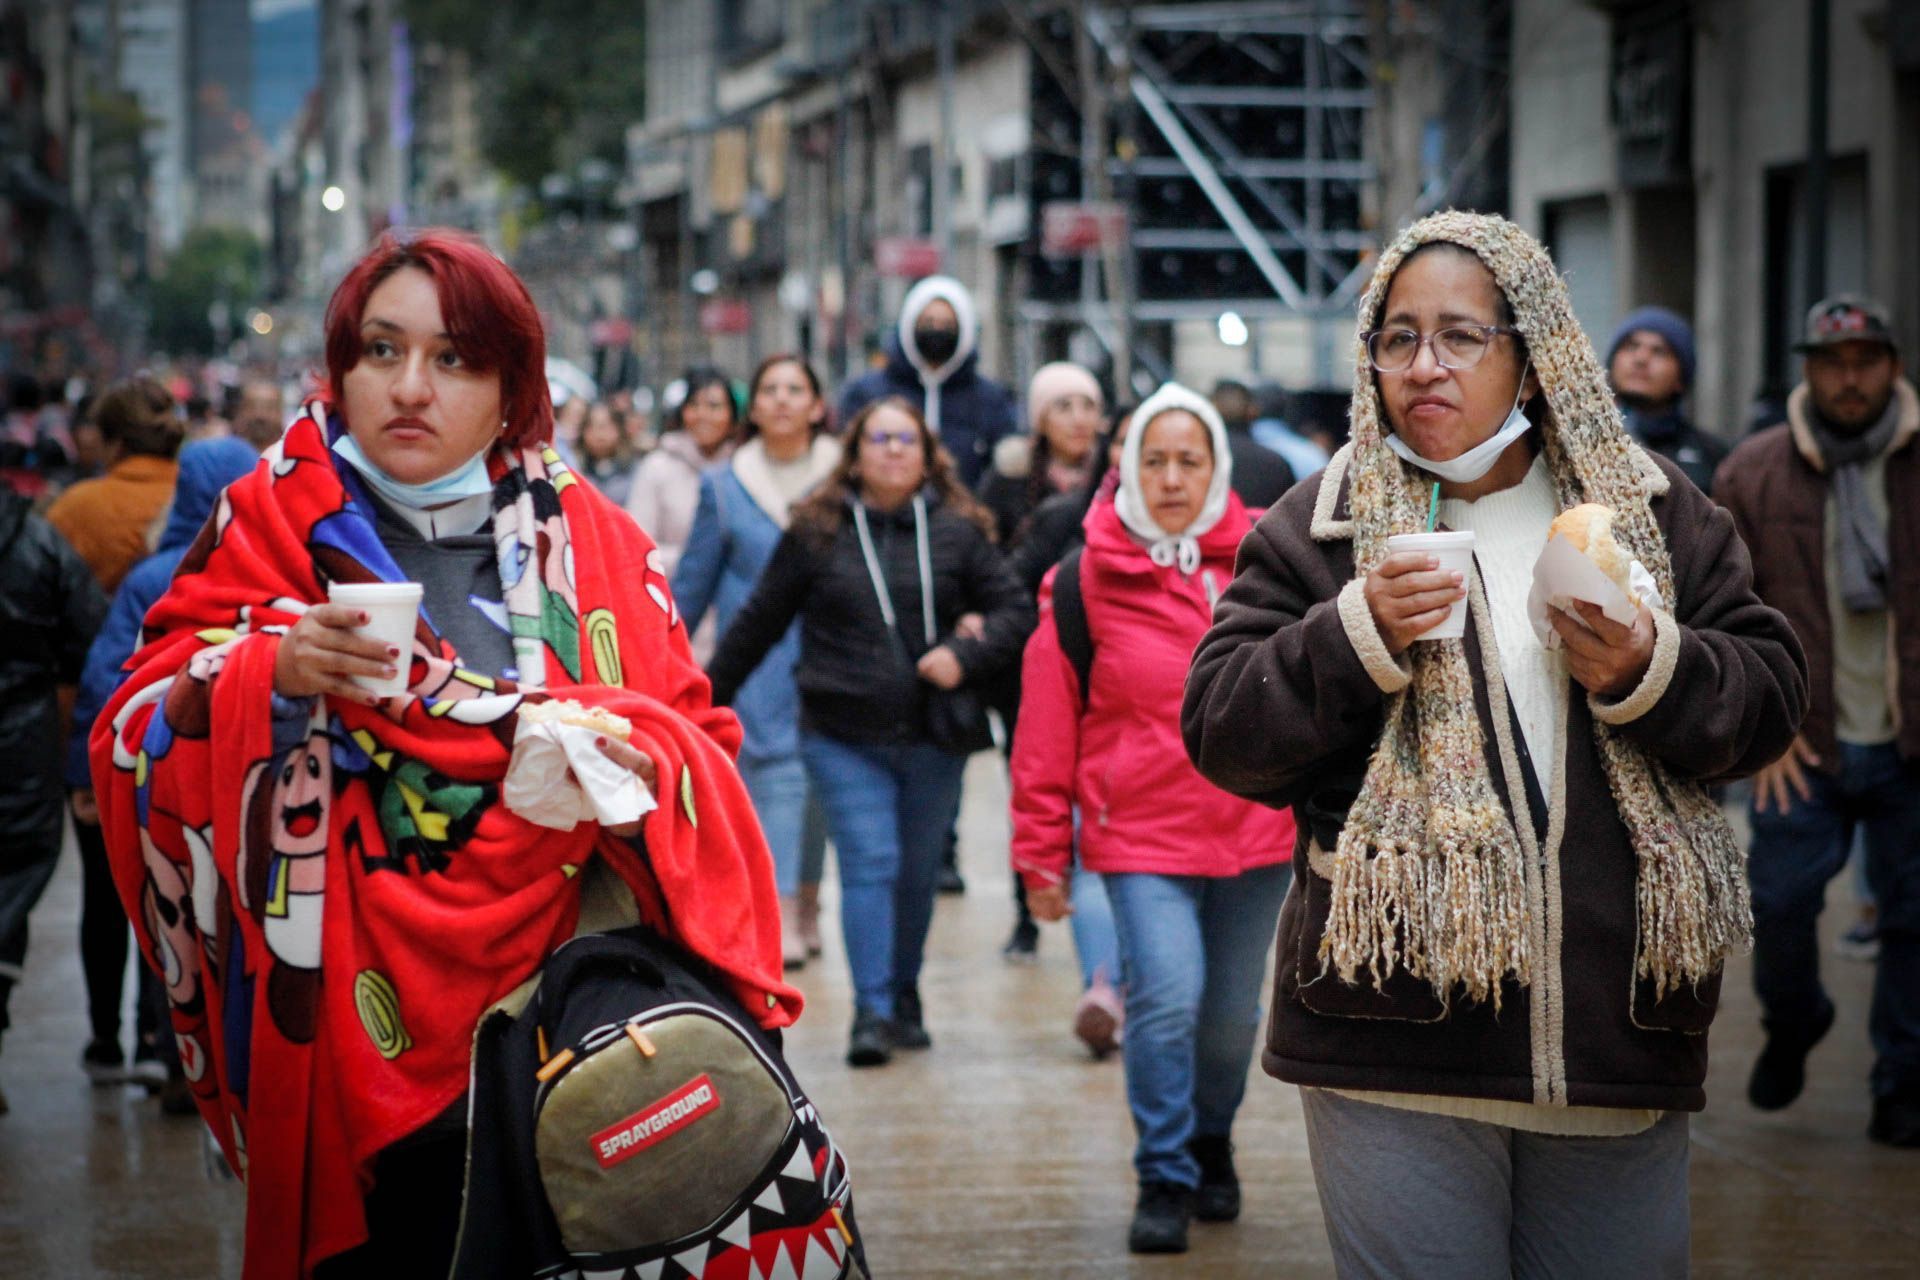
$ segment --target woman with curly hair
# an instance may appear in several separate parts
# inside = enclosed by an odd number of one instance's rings
[[[944,698],[1016,662],[1033,623],[1032,605],[991,541],[991,517],[957,481],[951,459],[913,408],[892,397],[861,410],[843,434],[841,461],[827,481],[797,508],[758,585],[726,631],[709,669],[717,702],[726,704],[798,617],[802,753],[835,843],[842,882],[842,925],[857,1001],[847,1060],[854,1066],[883,1065],[895,1048],[927,1048],[918,983],[944,836],[957,810],[965,754],[944,742],[931,718]]]
[[[1296,879],[1282,911],[1265,1069],[1301,1088],[1317,1187],[1341,1275],[1683,1275],[1687,1265],[1687,1114],[1705,1106],[1706,1042],[1727,954],[1747,944],[1751,919],[1742,853],[1705,784],[1756,771],[1792,741],[1806,700],[1805,660],[1785,619],[1754,597],[1750,559],[1731,522],[1674,467],[1631,442],[1552,261],[1537,242],[1501,218],[1447,211],[1413,224],[1383,254],[1359,312],[1349,447],[1265,515],[1239,551],[1236,574],[1195,657],[1182,712],[1186,747],[1202,773],[1225,789],[1297,813]],[[1581,502],[1609,506],[1619,547],[1639,565],[1631,618],[1619,623],[1584,601],[1531,618],[1528,591],[1553,518]],[[1388,536],[1426,529],[1435,492],[1440,525],[1475,535],[1471,570],[1448,573],[1427,553],[1389,550]],[[1464,639],[1423,639],[1463,597],[1468,605]]]

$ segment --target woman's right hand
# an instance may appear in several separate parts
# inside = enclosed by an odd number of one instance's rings
[[[1417,638],[1443,621],[1454,603],[1465,596],[1464,576],[1456,571],[1439,571],[1437,558],[1420,552],[1402,552],[1389,555],[1365,578],[1364,595],[1374,623],[1390,655],[1397,657]]]
[[[362,704],[377,706],[381,698],[352,681],[355,675],[379,679],[392,677],[402,656],[398,650],[355,633],[355,629],[369,622],[368,614],[356,608],[328,603],[312,606],[281,639],[274,669],[274,691],[285,698],[331,695]]]
[[[1037,919],[1044,922],[1056,922],[1071,914],[1072,909],[1064,883],[1036,889],[1031,887],[1027,891],[1027,904],[1029,912]]]

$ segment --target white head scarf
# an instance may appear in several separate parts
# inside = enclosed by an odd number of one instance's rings
[[[1147,541],[1149,554],[1155,564],[1165,567],[1178,566],[1183,574],[1194,574],[1201,562],[1199,539],[1214,527],[1225,512],[1231,487],[1232,457],[1224,423],[1209,399],[1180,384],[1168,381],[1144,401],[1133,414],[1121,460],[1121,482],[1115,497],[1116,511],[1126,528]],[[1193,522],[1178,535],[1167,533],[1153,518],[1141,486],[1140,455],[1147,428],[1157,416],[1176,409],[1194,414],[1209,430],[1215,466],[1203,506]]]

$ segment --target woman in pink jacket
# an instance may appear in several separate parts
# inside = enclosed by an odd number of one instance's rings
[[[1125,989],[1124,1066],[1137,1139],[1135,1164],[1140,1186],[1128,1244],[1134,1252],[1184,1252],[1189,1218],[1223,1222],[1238,1216],[1240,1198],[1229,1133],[1242,1096],[1258,1023],[1264,958],[1289,881],[1292,815],[1230,796],[1201,778],[1189,762],[1180,736],[1180,708],[1190,656],[1210,623],[1213,602],[1232,577],[1235,549],[1252,522],[1230,487],[1231,457],[1223,423],[1205,397],[1168,383],[1139,407],[1125,446],[1116,498],[1091,507],[1077,573],[1093,654],[1085,694],[1052,615],[1052,574],[1043,588],[1043,616],[1025,652],[1020,728],[1013,753],[1013,866],[1025,881],[1032,911],[1043,921],[1063,918],[1076,847],[1081,868],[1102,876],[1116,919]]]

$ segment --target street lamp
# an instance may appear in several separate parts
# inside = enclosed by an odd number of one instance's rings
[[[330,212],[339,212],[345,207],[346,197],[342,188],[337,185],[329,185],[321,192],[321,202],[324,208]]]

